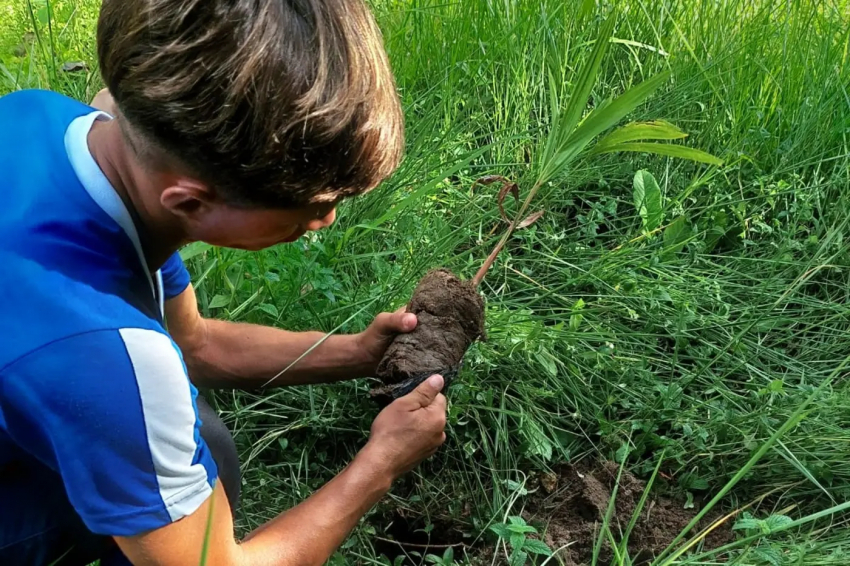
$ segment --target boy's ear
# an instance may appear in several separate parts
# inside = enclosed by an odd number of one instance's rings
[[[216,202],[215,194],[206,185],[186,179],[181,179],[170,185],[160,194],[160,204],[175,215],[185,217],[194,216],[207,210]]]

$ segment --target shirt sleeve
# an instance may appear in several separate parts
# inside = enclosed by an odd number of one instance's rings
[[[163,293],[165,301],[171,299],[182,293],[188,286],[190,282],[190,276],[178,252],[175,252],[166,262],[161,268],[162,279],[163,283]]]
[[[116,330],[89,332],[55,342],[21,359],[0,374],[0,407],[13,441],[61,476],[71,503],[91,532],[113,536],[131,536],[167,525],[194,512],[211,494],[218,472],[202,436],[196,403],[197,391],[189,382],[179,350],[167,335],[156,330],[129,328]]]

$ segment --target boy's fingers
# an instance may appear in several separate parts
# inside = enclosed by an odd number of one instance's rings
[[[416,402],[420,408],[427,407],[432,404],[442,389],[444,384],[444,380],[442,376],[438,375],[433,375],[421,383],[410,395]]]
[[[406,312],[406,308],[404,307],[390,314],[386,314],[385,319],[384,330],[390,333],[406,333],[411,331],[416,327],[417,323],[416,315]]]

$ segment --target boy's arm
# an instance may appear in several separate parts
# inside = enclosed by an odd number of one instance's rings
[[[204,563],[210,566],[259,566],[320,565],[326,561],[360,519],[388,490],[392,481],[435,452],[445,439],[444,433],[446,400],[439,392],[442,387],[442,378],[434,377],[425,382],[411,394],[392,403],[375,420],[369,442],[346,469],[307,500],[254,531],[240,544],[234,540],[231,513],[227,499],[220,485],[216,487],[213,495],[194,513],[174,523],[146,534],[133,537],[115,537],[122,551],[134,565],[179,566]],[[206,562],[201,559],[206,546]]]
[[[416,325],[416,315],[402,312],[380,314],[364,332],[352,335],[334,335],[317,345],[325,336],[322,332],[292,332],[270,327],[208,319],[204,319],[199,313],[193,288],[190,284],[181,294],[166,302],[166,315],[169,332],[182,351],[193,383],[202,387],[251,389],[262,386],[313,347],[312,350],[270,384],[276,386],[330,382],[372,375],[391,340],[397,334],[411,331]]]

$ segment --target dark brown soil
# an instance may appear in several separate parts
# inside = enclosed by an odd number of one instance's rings
[[[407,393],[429,376],[438,373],[444,376],[447,382],[456,374],[465,353],[471,344],[484,335],[484,303],[474,286],[469,282],[462,280],[448,270],[438,269],[428,273],[419,282],[406,310],[417,315],[418,325],[412,333],[397,335],[379,365],[377,375],[387,386],[372,391],[372,396],[396,398]]]
[[[617,464],[608,462],[598,466],[564,465],[554,474],[541,475],[539,495],[529,503],[526,513],[527,521],[545,524],[544,539],[552,550],[573,543],[560,554],[568,565],[582,565],[591,563],[594,547],[616,480],[619,468]],[[698,503],[694,509],[685,509],[683,503],[650,495],[629,538],[629,553],[635,565],[649,564],[655,556],[662,552],[700,510]],[[616,540],[625,532],[645,488],[645,483],[624,470],[619,484],[610,528]],[[731,525],[727,523],[718,527],[705,538],[705,549],[716,548],[732,540]],[[707,515],[690,534],[694,535],[713,523],[721,514],[712,512]],[[606,542],[600,552],[600,564],[610,563],[612,556],[610,545]]]

